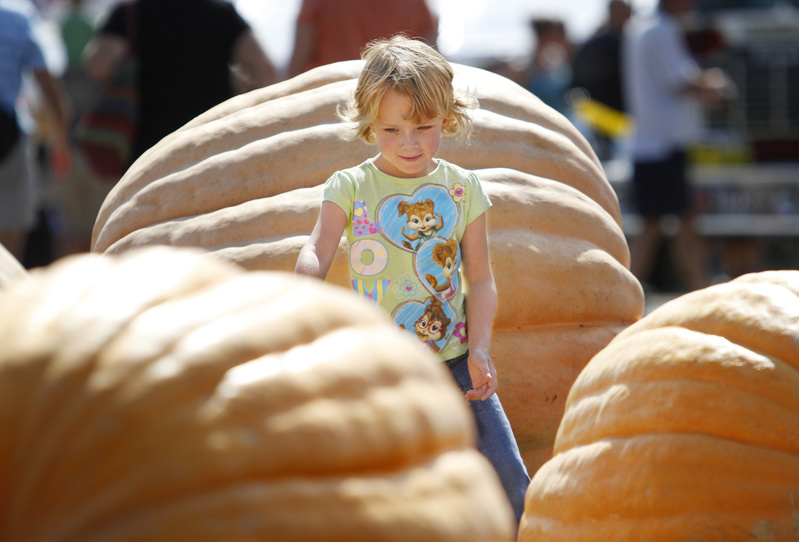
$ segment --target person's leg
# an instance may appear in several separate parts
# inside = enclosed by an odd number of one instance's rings
[[[24,256],[25,244],[29,231],[33,228],[36,219],[37,191],[31,176],[32,151],[29,138],[25,135],[21,135],[16,145],[0,165],[0,242],[21,262]]]
[[[516,515],[517,522],[521,520],[524,509],[525,495],[530,482],[529,476],[523,462],[509,422],[498,397],[496,393],[490,398],[484,401],[471,401],[470,405],[475,415],[478,433],[478,450],[489,459],[497,473],[507,494]]]
[[[693,197],[693,189],[689,179],[687,154],[682,150],[674,153],[669,163],[671,169],[669,170],[674,198],[672,205],[673,214],[679,217],[679,228],[673,239],[671,255],[675,265],[687,287],[692,290],[701,289],[709,285],[706,257],[705,241],[698,233],[694,226]]]
[[[642,223],[642,229],[630,240],[631,265],[630,269],[634,276],[642,283],[647,282],[650,278],[664,236],[660,224],[660,219],[668,208],[668,203],[672,196],[668,187],[668,172],[669,168],[666,161],[660,160],[653,161],[637,161],[633,163],[632,189],[633,203]]]
[[[645,283],[649,279],[654,266],[657,255],[662,239],[662,233],[660,227],[660,223],[658,218],[647,218],[643,220],[643,229],[630,241],[631,267],[631,272],[641,283]]]
[[[484,401],[469,401],[474,414],[478,436],[478,449],[489,461],[495,469],[514,511],[518,525],[524,510],[525,495],[530,482],[530,478],[522,459],[509,422],[496,393],[490,398]],[[468,372],[467,355],[463,355],[447,364],[463,394],[472,388],[471,379]]]
[[[692,290],[702,289],[709,285],[708,274],[706,266],[706,253],[704,240],[695,230],[693,216],[685,215],[680,218],[679,230],[673,238],[672,249],[672,257],[688,288]]]

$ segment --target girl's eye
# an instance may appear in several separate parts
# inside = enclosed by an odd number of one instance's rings
[[[425,125],[427,126],[422,126],[418,127],[418,130],[422,131],[431,129],[432,127],[433,126]]]

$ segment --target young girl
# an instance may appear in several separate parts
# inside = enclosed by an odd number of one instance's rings
[[[467,138],[473,128],[467,109],[476,106],[476,100],[454,94],[452,68],[440,54],[422,42],[400,36],[370,43],[363,55],[365,63],[352,101],[338,111],[341,118],[357,127],[357,137],[377,146],[380,154],[358,166],[335,173],[326,183],[320,216],[297,261],[296,272],[325,279],[344,230],[347,234],[353,289],[384,307],[398,326],[413,334],[445,361],[476,415],[480,451],[494,464],[519,520],[523,510],[525,493],[530,480],[497,395],[497,375],[488,352],[497,298],[488,256],[485,213],[490,203],[474,173],[436,158],[442,134]],[[463,282],[468,283],[468,297]]]

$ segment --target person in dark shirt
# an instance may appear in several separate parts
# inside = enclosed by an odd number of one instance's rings
[[[101,81],[105,80],[130,46],[138,60],[140,101],[138,131],[132,161],[159,141],[205,111],[236,94],[236,77],[245,82],[244,91],[275,83],[276,79],[274,67],[249,26],[230,3],[219,0],[135,0],[131,2],[124,1],[114,7],[96,35],[86,48],[85,63],[92,76]]]
[[[615,118],[626,112],[623,95],[621,69],[621,39],[624,26],[633,13],[628,0],[610,0],[608,4],[608,14],[606,22],[599,28],[595,34],[578,47],[573,58],[572,67],[573,78],[571,87],[586,93],[585,98],[602,105],[603,109]],[[614,140],[620,135],[614,131],[613,125],[608,126],[600,122],[594,122],[590,139],[599,158],[604,160],[612,157]]]
[[[596,33],[578,48],[573,59],[573,81],[572,86],[585,88],[590,94],[591,98],[619,111],[625,111],[622,93],[620,44],[623,27],[632,14],[628,0],[610,0],[608,7],[608,18]]]

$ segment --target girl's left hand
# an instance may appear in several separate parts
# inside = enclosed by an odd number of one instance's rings
[[[496,372],[492,361],[488,353],[481,350],[470,351],[468,359],[468,366],[473,388],[466,392],[465,398],[470,401],[481,400],[485,400],[491,397],[496,391],[498,386]]]

